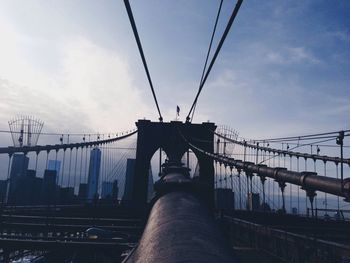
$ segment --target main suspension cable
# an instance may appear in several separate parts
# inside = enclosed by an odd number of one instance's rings
[[[221,0],[219,6],[219,7],[216,18],[214,25],[213,31],[211,37],[210,43],[208,49],[205,62],[202,73],[199,85],[200,88],[201,83],[202,83],[206,68],[207,68],[207,65],[211,49],[212,45],[216,30],[217,26],[221,11],[223,0]],[[192,115],[190,121],[191,122],[192,122],[196,107],[197,103],[198,102],[196,102],[193,108]]]
[[[227,36],[236,16],[238,12],[243,1],[244,0],[237,0],[236,6],[235,7],[228,22],[224,32],[222,36],[215,52],[204,77],[201,83],[193,103],[189,112],[186,118],[186,121],[189,122],[190,120],[190,116],[195,104],[196,104],[199,96],[207,79],[212,68],[218,55]]]
[[[133,15],[132,10],[130,5],[129,0],[124,0],[124,2],[133,31],[138,47],[141,57],[146,73],[150,86],[152,93],[157,109],[159,116],[159,121],[162,122],[163,120],[155,93],[153,85],[148,68],[146,60],[144,54],[142,46],[138,33],[135,21]]]

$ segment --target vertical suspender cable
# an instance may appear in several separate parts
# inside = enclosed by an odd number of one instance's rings
[[[5,202],[7,205],[8,201],[10,188],[10,183],[11,179],[10,176],[11,164],[12,154],[9,154],[9,159],[8,163],[7,176],[6,180],[7,182],[6,189]]]
[[[308,199],[308,196],[306,190],[305,192],[305,205],[307,216],[309,216],[307,203]],[[305,171],[307,171],[307,158],[304,158],[305,164],[304,169],[305,167]]]
[[[75,166],[74,170],[73,185],[73,190],[74,188],[73,192],[75,193],[76,181],[77,171],[77,167],[78,151],[78,147],[74,148],[76,149],[75,154]]]
[[[69,163],[68,177],[68,181],[67,185],[68,183],[68,189],[70,186],[70,182],[71,168],[72,154],[72,152],[73,148],[70,148]],[[74,195],[74,191],[73,189],[73,193]]]
[[[81,149],[81,154],[80,163],[80,167],[79,182],[79,190],[80,192],[80,187],[83,182],[82,181],[82,175],[83,159],[83,147],[85,146],[82,146]]]
[[[327,194],[325,191],[325,198],[324,202],[325,212],[327,215],[327,204],[328,206],[327,201]],[[324,176],[327,177],[327,166],[325,161],[324,164]]]
[[[299,185],[297,188],[297,212],[299,215],[300,211],[300,200],[299,197],[300,199]],[[299,168],[299,157],[297,157],[297,171],[298,173],[300,169]]]
[[[65,161],[65,157],[66,149],[63,149],[63,158],[62,165],[61,180],[61,187],[63,187],[64,179],[64,175]]]
[[[290,196],[289,195],[290,203],[290,213],[292,213],[293,200],[292,199],[292,184],[289,184]],[[290,171],[292,171],[292,156],[290,156]]]

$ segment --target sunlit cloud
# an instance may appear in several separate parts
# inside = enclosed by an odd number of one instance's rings
[[[133,78],[127,61],[115,51],[100,47],[87,39],[82,37],[67,39],[55,47],[60,55],[57,65],[57,70],[49,72],[36,67],[27,60],[24,51],[35,40],[28,44],[28,37],[19,35],[13,28],[1,26],[0,33],[7,36],[0,44],[0,56],[4,59],[0,60],[0,84],[2,100],[0,118],[2,128],[13,115],[34,115],[43,119],[49,128],[74,132],[83,130],[94,131],[117,131],[134,127],[134,119],[153,116],[142,100],[142,95],[133,82]],[[36,42],[42,45],[48,45],[43,40]]]

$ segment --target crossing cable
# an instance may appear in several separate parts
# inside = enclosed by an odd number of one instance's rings
[[[203,69],[199,85],[199,88],[202,82],[203,82],[203,78],[205,73],[206,67],[207,69],[207,64],[211,49],[212,45],[216,30],[217,26],[221,11],[223,0],[221,0],[219,6],[219,7],[216,18],[214,25],[213,31],[212,33],[210,42],[206,57],[205,63]],[[197,103],[197,101],[193,108],[192,115],[190,121],[191,122],[192,122],[196,107]]]
[[[224,32],[222,36],[215,52],[211,61],[204,77],[201,83],[196,96],[188,114],[185,121],[189,122],[191,113],[196,103],[206,81],[213,66],[218,55],[227,36],[233,23],[238,12],[243,1],[244,0],[237,0],[236,6],[235,7],[228,22]]]
[[[214,161],[231,166],[249,173],[256,174],[260,176],[268,177],[274,179],[274,180],[301,186],[307,191],[308,189],[325,192],[335,195],[347,198],[343,201],[350,201],[350,178],[344,183],[339,179],[322,176],[314,173],[300,172],[291,171],[284,168],[276,167],[278,168],[273,168],[249,162],[245,162],[241,160],[227,157],[222,155],[204,150],[191,143],[181,132],[179,128],[178,130],[180,135],[192,150],[200,153],[212,158]]]
[[[269,152],[278,153],[278,155],[287,155],[291,156],[300,157],[316,160],[328,161],[336,163],[341,163],[341,162],[349,165],[350,167],[350,159],[345,159],[345,157],[342,161],[341,158],[337,157],[326,156],[322,156],[314,154],[303,153],[290,151],[291,150],[283,150],[260,146],[252,144],[249,144],[245,141],[239,141],[226,137],[223,135],[214,131],[212,131],[214,134],[231,142],[237,144],[251,148]],[[334,139],[337,137],[331,136],[324,136],[316,138],[331,138],[321,141],[313,142],[313,144],[316,143],[326,142]],[[292,148],[292,149],[296,148],[300,146],[311,145],[309,144],[303,144],[305,145],[300,145]]]
[[[312,139],[316,139],[314,137],[324,136],[326,135],[339,134],[340,131],[335,131],[331,132],[328,132],[315,134],[311,134],[299,136],[294,136],[286,137],[274,138],[264,139],[250,140],[248,141],[261,142],[274,142],[291,141],[304,139],[305,140],[306,138],[310,140]],[[350,132],[350,130],[343,130],[343,132]],[[333,135],[336,136],[338,135]]]
[[[146,73],[150,86],[152,93],[157,109],[159,116],[159,121],[162,122],[163,120],[158,103],[155,93],[153,85],[148,68],[147,64],[142,47],[142,46],[138,33],[135,21],[133,15],[132,10],[130,5],[129,0],[124,0],[124,2],[132,28],[134,35],[141,57]]]
[[[112,180],[114,175],[117,175],[117,177],[121,174],[116,172],[120,169],[120,167],[128,156],[128,153],[126,152],[125,151],[117,162],[116,162],[112,168],[107,174],[105,178],[105,182],[106,180],[107,182]]]
[[[122,154],[122,155],[118,161],[112,164],[112,166],[111,170],[107,173],[106,177],[106,181],[109,181],[114,178],[113,177],[114,174],[117,174],[117,178],[119,175],[119,173],[117,173],[118,170],[122,160],[126,160],[125,159],[130,157],[130,152],[126,151],[125,150]],[[135,147],[135,142],[132,142],[131,145],[133,150],[137,149]],[[130,148],[123,148],[126,149],[132,149]],[[119,148],[113,148],[116,149],[121,149]]]

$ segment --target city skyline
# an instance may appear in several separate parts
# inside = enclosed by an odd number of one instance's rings
[[[75,183],[69,183],[69,179],[64,181],[62,177],[66,177],[67,173],[60,172],[62,161],[54,160],[48,160],[47,166],[44,171],[29,168],[30,158],[22,153],[18,153],[14,154],[10,162],[9,175],[9,181],[5,178],[0,178],[0,192],[1,200],[8,200],[9,203],[16,204],[41,204],[47,201],[53,204],[53,202],[71,202],[78,198],[84,198],[78,202],[90,201],[95,198],[102,199],[118,200],[119,194],[124,192],[124,185],[123,174],[125,169],[120,171],[121,174],[107,176],[103,173],[100,179],[100,173],[104,171],[107,167],[101,167],[101,151],[97,148],[93,148],[91,151],[88,173],[88,178],[83,178],[80,174],[72,174],[70,181]],[[119,193],[118,179],[122,182],[121,190]],[[102,162],[106,165],[105,159]],[[82,193],[87,196],[81,196]],[[8,186],[9,192],[6,191]]]

